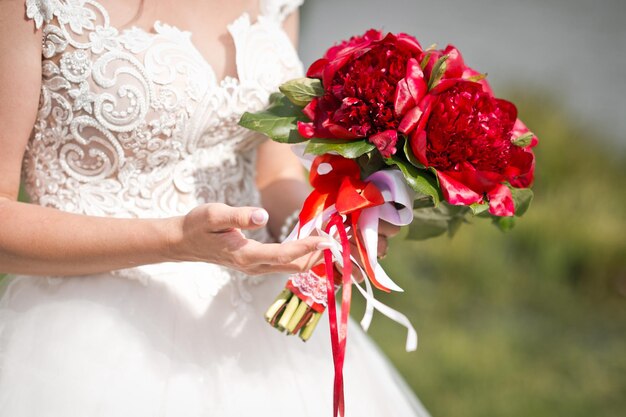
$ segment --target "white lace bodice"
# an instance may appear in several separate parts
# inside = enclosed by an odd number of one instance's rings
[[[108,12],[98,2],[91,0],[26,0],[26,13],[43,31],[42,87],[38,116],[24,158],[23,181],[33,203],[72,212],[93,215],[123,217],[161,217],[185,213],[202,202],[221,202],[236,206],[258,204],[258,193],[254,185],[255,149],[261,138],[237,125],[242,112],[262,109],[279,84],[302,73],[302,65],[281,24],[285,17],[304,0],[261,0],[260,14],[254,23],[245,13],[227,27],[236,47],[237,78],[216,79],[214,71],[194,46],[191,34],[164,23],[155,22],[152,33],[136,27],[120,30],[110,24]]]

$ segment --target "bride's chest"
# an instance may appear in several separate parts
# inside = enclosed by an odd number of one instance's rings
[[[191,152],[228,141],[241,142],[248,134],[236,124],[243,112],[258,110],[266,105],[269,95],[280,83],[301,73],[301,64],[293,47],[278,21],[261,15],[253,24],[245,13],[228,26],[238,76],[218,79],[213,69],[194,44],[191,34],[169,25],[156,22],[151,32],[135,27],[121,31],[111,25],[106,10],[96,2],[60,2],[52,12],[55,18],[43,30],[43,77],[39,121],[48,127],[80,147],[101,147],[103,152],[116,154],[121,157],[160,150]]]

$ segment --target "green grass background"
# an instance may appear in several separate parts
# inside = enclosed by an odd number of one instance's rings
[[[514,417],[620,417],[626,415],[626,231],[625,156],[623,150],[611,148],[602,139],[603,132],[580,129],[574,118],[559,110],[561,106],[547,97],[514,91],[505,96],[518,104],[521,117],[539,137],[535,199],[529,211],[512,231],[503,234],[487,221],[477,219],[462,228],[452,240],[444,237],[416,243],[396,238],[384,263],[390,274],[407,291],[390,296],[377,294],[381,300],[408,315],[418,330],[420,341],[417,352],[404,353],[404,331],[398,326],[377,314],[369,332],[393,361],[434,417],[462,416],[469,417],[501,416]],[[360,296],[355,295],[353,316],[359,320],[364,307]]]
[[[620,417],[626,415],[626,195],[626,170],[623,150],[610,148],[602,138],[602,132],[579,129],[575,120],[559,110],[560,106],[546,97],[514,91],[505,96],[518,104],[520,116],[539,137],[534,200],[529,211],[510,232],[502,233],[485,220],[475,219],[460,229],[453,239],[441,237],[421,242],[408,242],[395,238],[384,264],[389,273],[405,289],[405,293],[379,296],[382,301],[406,313],[417,329],[420,339],[418,350],[412,354],[403,351],[405,334],[401,328],[380,315],[374,321],[369,332],[397,366],[433,416],[582,417]],[[353,316],[360,320],[363,302],[356,295]]]

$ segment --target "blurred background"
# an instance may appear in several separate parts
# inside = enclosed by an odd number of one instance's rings
[[[502,233],[485,220],[478,219],[463,227],[452,240],[444,236],[414,244],[396,237],[383,264],[406,292],[378,298],[408,315],[419,332],[420,342],[417,352],[405,353],[403,328],[377,314],[369,332],[395,364],[433,416],[567,417],[625,416],[626,407],[626,131],[626,0],[444,0],[432,1],[410,0],[307,0],[301,10],[300,52],[306,66],[322,55],[330,44],[372,28],[414,34],[424,46],[454,44],[463,52],[467,65],[486,73],[498,96],[517,103],[521,118],[538,136],[535,199],[529,211],[511,232]],[[356,295],[353,316],[359,321],[363,311],[362,298]]]

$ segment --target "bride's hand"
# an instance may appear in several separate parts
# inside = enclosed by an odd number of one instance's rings
[[[378,232],[379,236],[377,252],[378,259],[383,259],[387,255],[388,247],[388,238],[396,236],[401,230],[400,226],[394,225],[383,220],[379,221],[379,227]]]
[[[277,272],[293,273],[307,271],[322,260],[320,250],[330,246],[324,237],[311,237],[282,244],[271,243],[267,244],[246,238],[241,230],[250,230],[264,227],[268,220],[268,213],[263,209],[252,207],[232,207],[219,203],[209,203],[195,208],[182,218],[173,218],[175,231],[170,246],[174,259],[181,261],[200,261],[218,264],[241,271],[250,275],[256,275]]]

